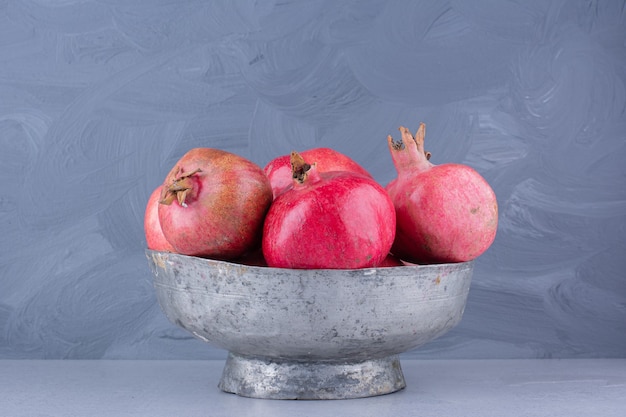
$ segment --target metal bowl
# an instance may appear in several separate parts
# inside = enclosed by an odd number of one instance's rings
[[[298,270],[251,266],[163,252],[147,250],[147,255],[154,277],[154,285],[160,306],[170,321],[185,329],[199,339],[229,352],[218,387],[224,391],[248,397],[282,399],[340,399],[366,397],[390,393],[405,388],[405,383],[398,355],[439,337],[460,322],[465,307],[473,269],[473,262],[446,264],[341,270]]]

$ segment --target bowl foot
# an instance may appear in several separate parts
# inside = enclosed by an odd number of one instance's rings
[[[294,361],[244,356],[230,352],[227,359],[218,387],[223,391],[246,397],[272,399],[300,399],[304,400],[323,399],[343,399],[369,397],[391,393],[403,389],[406,385],[398,357],[396,355],[384,358],[353,362],[346,361],[342,362]]]

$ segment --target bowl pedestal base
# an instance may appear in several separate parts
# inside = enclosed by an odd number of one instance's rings
[[[324,399],[343,399],[369,397],[391,393],[403,389],[406,385],[399,359],[396,355],[383,358],[357,361],[324,362],[318,361],[298,361],[246,356],[230,352],[229,353],[218,387],[223,391],[246,397],[270,399],[299,399],[303,400]]]

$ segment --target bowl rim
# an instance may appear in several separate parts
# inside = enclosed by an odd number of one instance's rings
[[[252,273],[256,270],[265,272],[278,271],[285,273],[293,272],[294,273],[301,273],[304,271],[329,272],[337,273],[342,272],[349,273],[353,273],[373,271],[387,271],[400,270],[404,271],[436,269],[452,268],[453,269],[457,268],[462,269],[463,267],[470,268],[474,265],[475,260],[460,262],[425,264],[416,264],[410,263],[400,266],[369,267],[363,268],[339,269],[324,268],[314,269],[300,269],[250,265],[229,261],[182,254],[168,251],[159,251],[146,248],[145,250],[146,256],[173,256],[192,260],[195,262],[204,262],[218,266],[221,265],[233,267],[239,267],[249,269]]]

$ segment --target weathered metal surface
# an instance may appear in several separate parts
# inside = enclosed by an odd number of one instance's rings
[[[450,264],[347,270],[298,270],[256,267],[148,250],[147,255],[154,277],[154,285],[160,306],[169,320],[185,329],[199,339],[230,352],[220,384],[221,389],[244,396],[263,398],[333,399],[363,397],[393,392],[404,387],[404,380],[396,355],[419,346],[445,333],[460,321],[465,307],[473,269],[473,262]]]
[[[367,397],[391,393],[403,389],[406,385],[398,357],[394,356],[386,358],[368,360],[360,362],[280,361],[262,358],[242,357],[230,352],[218,387],[224,391],[236,393],[242,396],[257,398],[288,399],[341,399]]]

